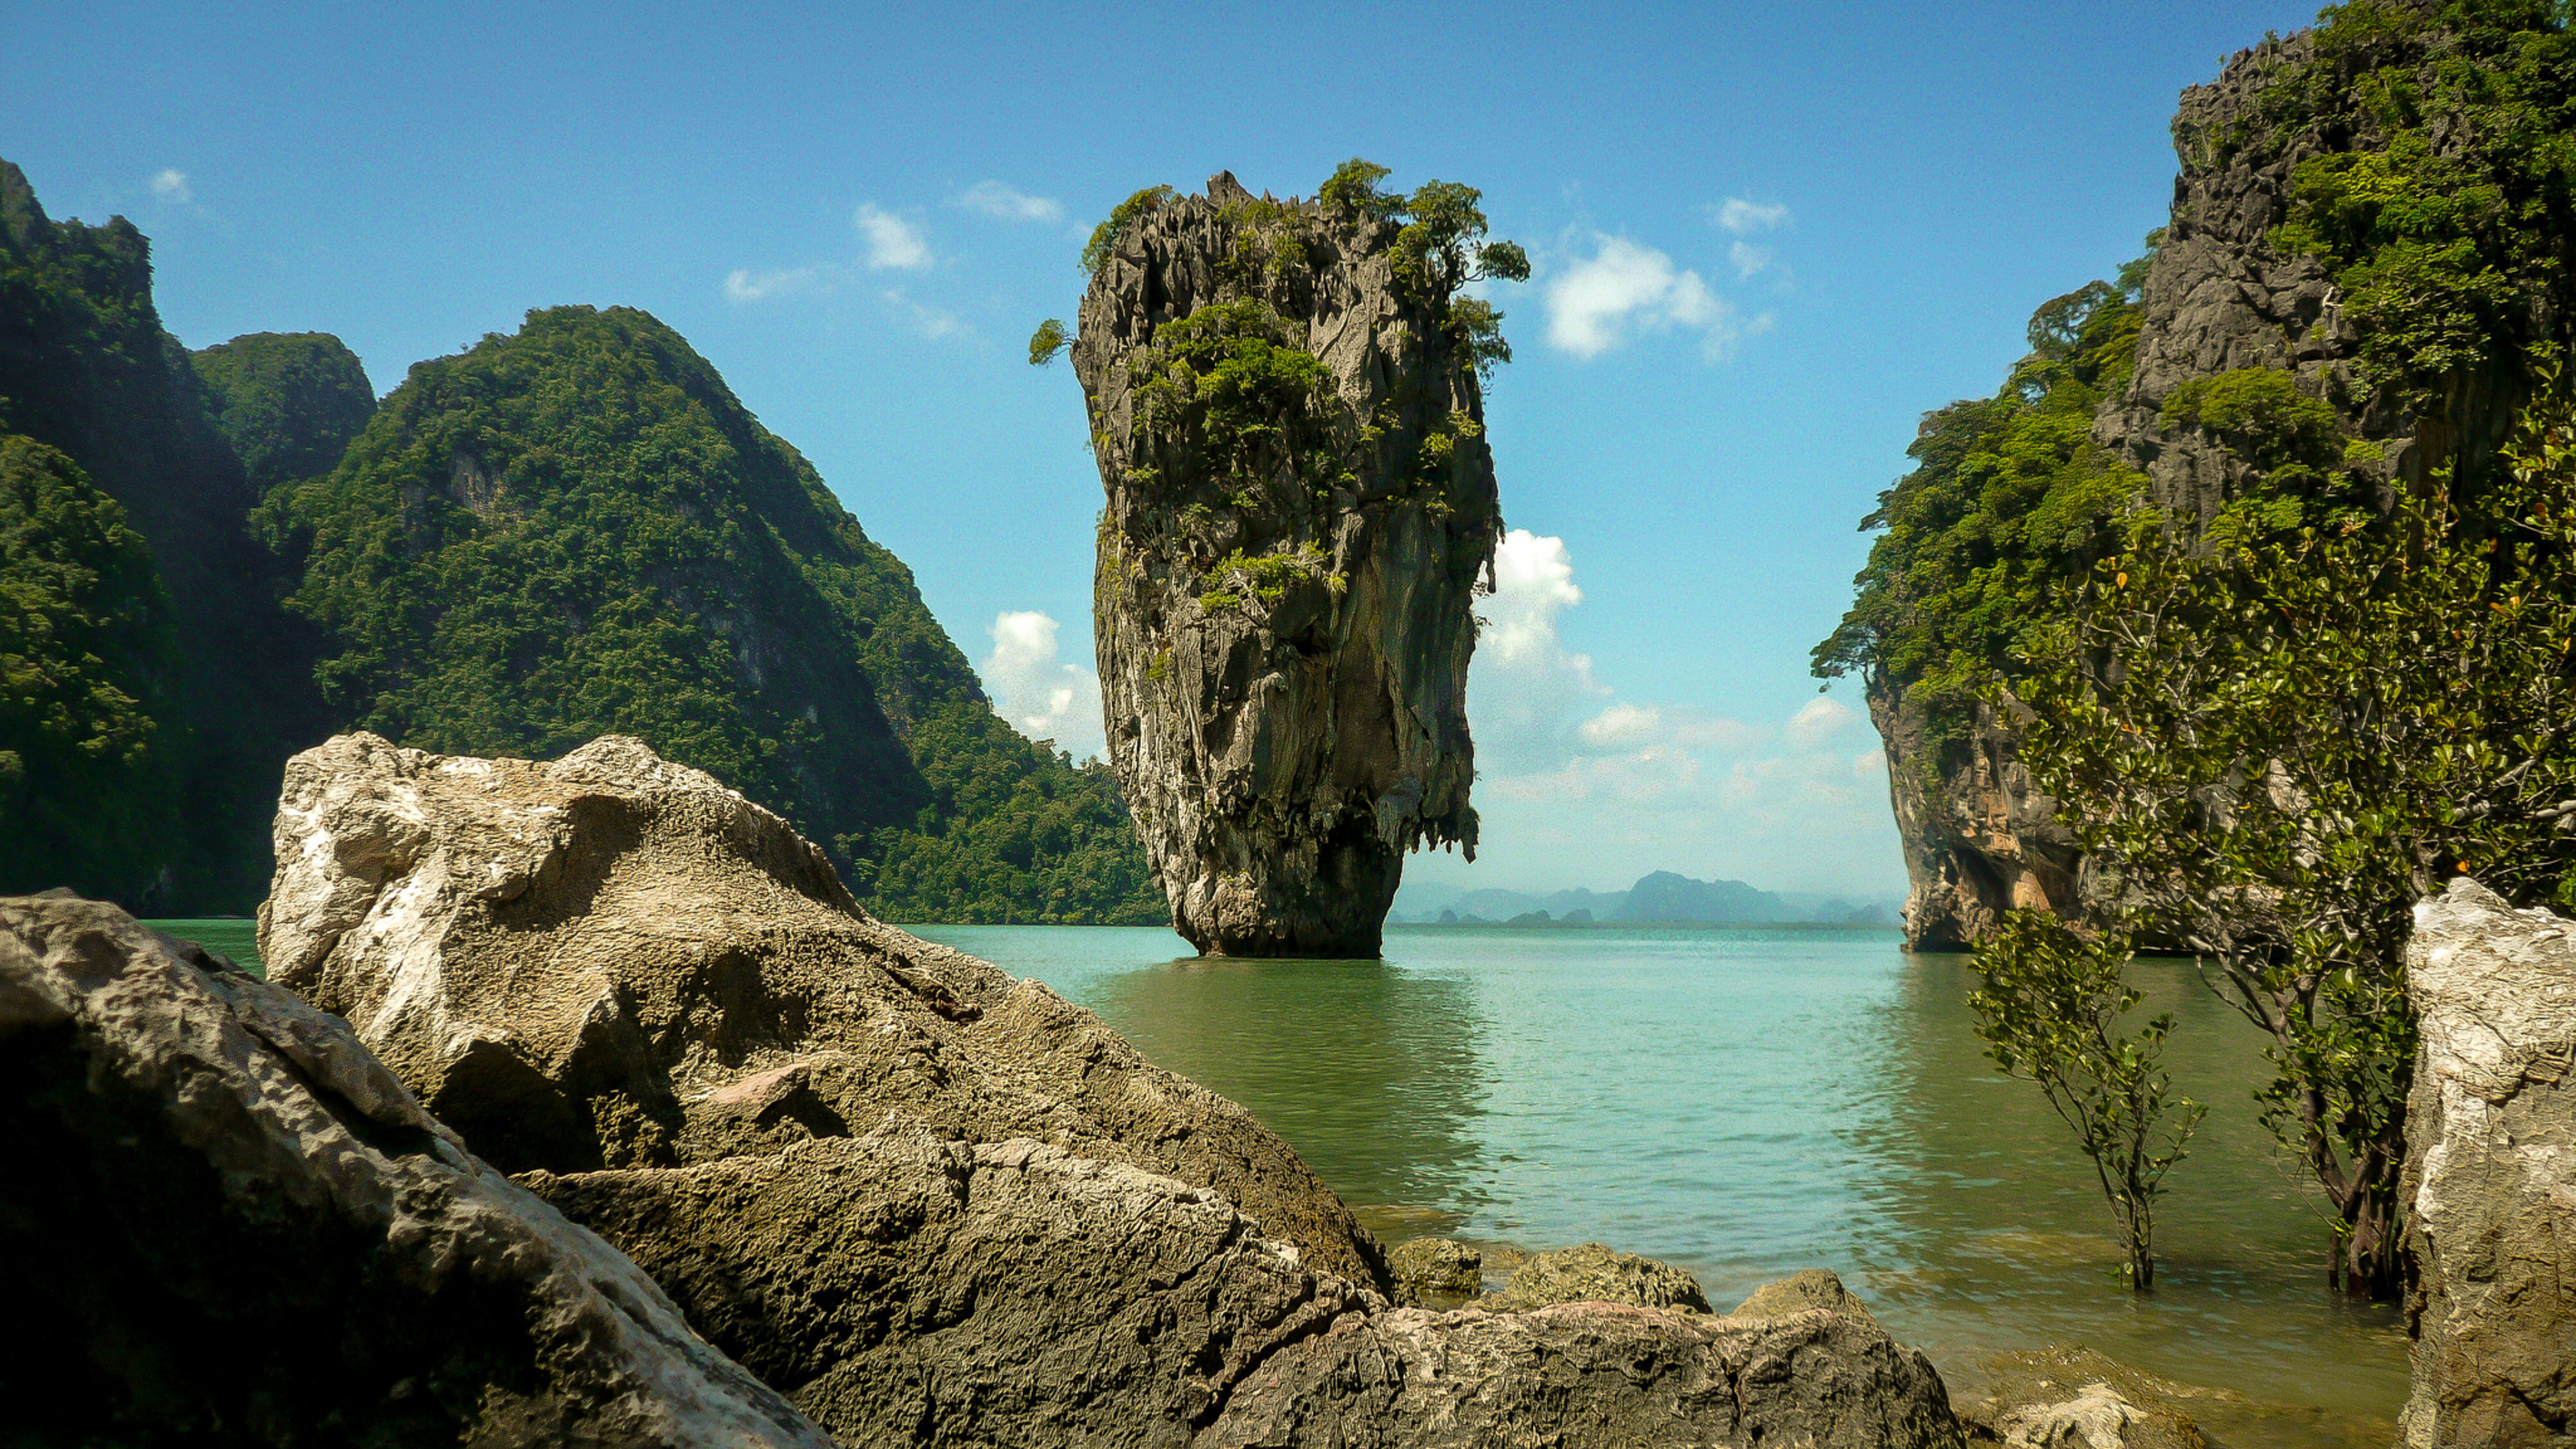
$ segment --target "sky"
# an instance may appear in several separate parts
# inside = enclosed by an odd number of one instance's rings
[[[1077,311],[1081,238],[1126,194],[1230,170],[1255,191],[1305,195],[1348,156],[1390,165],[1398,189],[1436,178],[1481,187],[1493,232],[1529,248],[1533,278],[1494,289],[1516,357],[1487,391],[1507,529],[1469,690],[1484,841],[1478,858],[1416,856],[1407,878],[1437,886],[1618,889],[1656,868],[1786,890],[1888,895],[1905,886],[1879,749],[1852,681],[1817,692],[1807,653],[1838,622],[1869,541],[1855,526],[1899,474],[1921,413],[1998,386],[2037,304],[2114,271],[2165,218],[2175,168],[2166,127],[2182,87],[2214,78],[2228,54],[2313,17],[2304,3],[1519,6],[145,5],[0,3],[0,143],[54,216],[128,216],[153,239],[163,322],[191,347],[254,331],[332,331],[360,354],[378,390],[545,305],[636,305],[682,331],[766,425],[806,454],[871,535],[897,553],[1013,722],[1085,755],[1101,740],[1088,620],[1093,523],[1103,501],[1070,368],[1026,365],[1034,324]]]

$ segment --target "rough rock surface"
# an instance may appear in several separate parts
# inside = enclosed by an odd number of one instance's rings
[[[1375,1449],[1479,1445],[1713,1446],[1798,1445],[1824,1449],[1911,1449],[1963,1442],[1938,1374],[1919,1353],[1896,1344],[1867,1320],[1819,1310],[1773,1320],[1739,1321],[1622,1305],[1584,1302],[1521,1313],[1403,1310],[1338,1319],[1329,1330],[1282,1347],[1236,1387],[1223,1416],[1196,1441],[1196,1449],[1284,1449],[1364,1444]]]
[[[1989,1396],[1976,1412],[2008,1449],[2203,1449],[2205,1438],[2183,1402],[2190,1391],[2082,1347],[2054,1346],[2043,1350],[1999,1355],[1987,1361]]]
[[[1858,1298],[1851,1294],[1836,1274],[1824,1269],[1808,1269],[1759,1288],[1725,1316],[1732,1318],[1781,1318],[1815,1308],[1876,1322]]]
[[[1296,1154],[1236,1104],[1149,1064],[1096,1018],[1040,986],[877,922],[857,907],[821,853],[777,816],[626,737],[605,737],[553,763],[436,756],[362,734],[341,736],[290,761],[276,822],[277,878],[261,914],[261,950],[272,980],[341,1015],[423,1101],[489,1160],[509,1171],[675,1166],[872,1130],[891,1114],[948,1139],[989,1143],[1019,1136],[1218,1190],[1320,1269],[1383,1287],[1383,1252]]]
[[[1172,199],[1130,221],[1084,296],[1072,361],[1087,397],[1107,501],[1095,570],[1097,645],[1109,754],[1181,933],[1206,954],[1375,956],[1406,851],[1418,844],[1474,847],[1473,754],[1463,705],[1477,588],[1488,577],[1501,522],[1475,367],[1445,318],[1447,298],[1417,296],[1391,269],[1394,223],[1330,217],[1315,203],[1273,203],[1219,174],[1202,195]],[[1234,397],[1203,383],[1214,354],[1184,359],[1172,328],[1215,303],[1247,303],[1266,342],[1320,361],[1327,383]]]
[[[2275,250],[2269,233],[2287,219],[2292,171],[2319,152],[2371,147],[2379,127],[2361,98],[2324,91],[2328,103],[2292,134],[2276,138],[2248,120],[2262,91],[2311,57],[2305,33],[2266,42],[2232,57],[2215,83],[2185,89],[2172,128],[2179,166],[2169,224],[2145,280],[2135,369],[2124,393],[2108,401],[2094,423],[2094,438],[2145,474],[2153,501],[2209,520],[2255,470],[2211,436],[2160,417],[2165,400],[2186,382],[2252,366],[2290,370],[2310,394],[2333,402],[2354,434],[2382,443],[2386,457],[2376,476],[2382,491],[2423,482],[2441,462],[2483,459],[2506,435],[2528,384],[2510,369],[2456,376],[2430,415],[2405,415],[2389,391],[2370,388],[2356,371],[2361,339],[2319,261]],[[1972,946],[2005,910],[2031,905],[2081,913],[2094,887],[2050,797],[2031,790],[2011,721],[1988,710],[1938,759],[1926,759],[1924,724],[1890,681],[1872,681],[1870,711],[1888,753],[1890,791],[1912,883],[1904,917],[1909,943],[1919,950]]]
[[[104,904],[61,897],[0,899],[0,1195],[0,1317],[18,1330],[0,1365],[11,1443],[366,1444],[824,1446],[831,1442],[776,1394],[699,1339],[655,1285],[619,1254],[471,1156],[338,1021]]]
[[[2407,1158],[2400,1190],[2409,1210],[2406,1237],[2412,1383],[2401,1425],[2409,1447],[2564,1444],[2576,1430],[2576,1081],[2576,923],[2544,910],[2519,910],[2465,878],[2416,908],[2416,931],[2407,949],[2407,991],[2420,1023],[2419,1057],[2407,1117]]]
[[[1390,1274],[1400,1287],[1419,1294],[1450,1296],[1473,1295],[1482,1290],[1484,1253],[1474,1245],[1443,1237],[1424,1237],[1405,1241],[1389,1251]]]
[[[1315,1274],[1215,1192],[1022,1140],[969,1146],[907,1127],[685,1168],[528,1177],[534,1191],[623,1248],[677,1297],[693,1324],[848,1444],[1184,1443],[1220,1410],[1235,1383],[1279,1346],[1383,1300],[1340,1277]]]
[[[1558,1304],[1597,1302],[1705,1313],[1711,1308],[1696,1278],[1686,1271],[1654,1259],[1617,1251],[1596,1242],[1537,1254],[1513,1273],[1503,1290],[1492,1297],[1492,1306],[1505,1311],[1520,1311]]]

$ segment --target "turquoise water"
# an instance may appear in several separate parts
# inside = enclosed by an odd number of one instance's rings
[[[2067,1341],[2229,1396],[2196,1407],[2215,1444],[2257,1449],[2388,1443],[2405,1389],[2404,1334],[2392,1309],[2350,1306],[2322,1283],[2328,1234],[2288,1164],[2254,1120],[2250,1091],[2265,1075],[2253,1033],[2172,961],[2138,966],[2152,1008],[2177,1014],[2170,1059],[2180,1083],[2213,1110],[2159,1215],[2159,1290],[2142,1299],[2117,1284],[2118,1250],[2089,1168],[2032,1086],[1998,1078],[1970,1031],[1966,958],[1906,955],[1890,931],[1656,927],[1627,930],[1390,929],[1384,962],[1176,961],[1177,938],[1160,929],[926,926],[911,929],[1042,981],[1105,1018],[1155,1061],[1239,1100],[1272,1126],[1389,1241],[1434,1231],[1540,1249],[1594,1239],[1689,1266],[1723,1307],[1761,1283],[1810,1265],[1837,1270],[1897,1335],[1926,1349],[1958,1395],[1977,1393],[1989,1354]],[[250,921],[154,922],[250,964],[256,951]]]
[[[1976,1392],[1988,1354],[2067,1341],[2229,1396],[2200,1406],[2214,1443],[2254,1447],[2389,1442],[2405,1388],[2405,1339],[2393,1309],[2351,1306],[2323,1286],[2329,1232],[2253,1113],[2262,1066],[2253,1033],[2174,961],[2140,964],[2151,1007],[2178,1015],[2170,1058],[2180,1082],[2213,1110],[2159,1215],[2159,1290],[2141,1299],[2117,1283],[2119,1253],[2089,1167],[2033,1086],[1997,1077],[1970,1031],[1964,957],[1906,955],[1892,932],[1740,928],[1549,931],[1395,928],[1383,962],[1175,961],[1176,938],[1161,930],[933,926],[914,930],[1049,984],[1125,1033],[1152,1059],[1245,1103],[1391,1240],[1433,1230],[1539,1249],[1594,1239],[1689,1266],[1723,1307],[1761,1283],[1810,1265],[1837,1270],[1898,1336],[1926,1348],[1958,1394]]]

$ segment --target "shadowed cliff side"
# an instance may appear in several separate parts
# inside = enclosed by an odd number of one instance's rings
[[[1257,198],[1222,173],[1196,198],[1141,192],[1103,227],[1073,349],[1107,497],[1096,564],[1097,645],[1110,757],[1180,932],[1205,954],[1375,956],[1406,850],[1422,844],[1474,848],[1473,755],[1462,698],[1476,631],[1471,600],[1487,581],[1500,523],[1492,459],[1483,436],[1479,370],[1508,357],[1490,306],[1452,293],[1473,277],[1527,275],[1518,247],[1484,244],[1473,190],[1431,182],[1407,199],[1375,189],[1384,169],[1354,162],[1312,202]]]

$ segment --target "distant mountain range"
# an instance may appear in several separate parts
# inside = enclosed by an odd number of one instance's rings
[[[1467,923],[1484,922],[1533,924],[1623,922],[1898,924],[1902,897],[1768,892],[1736,880],[1702,881],[1664,870],[1647,874],[1626,891],[1602,892],[1579,888],[1543,894],[1496,888],[1465,890],[1409,881],[1398,895],[1389,919],[1391,924]]]

